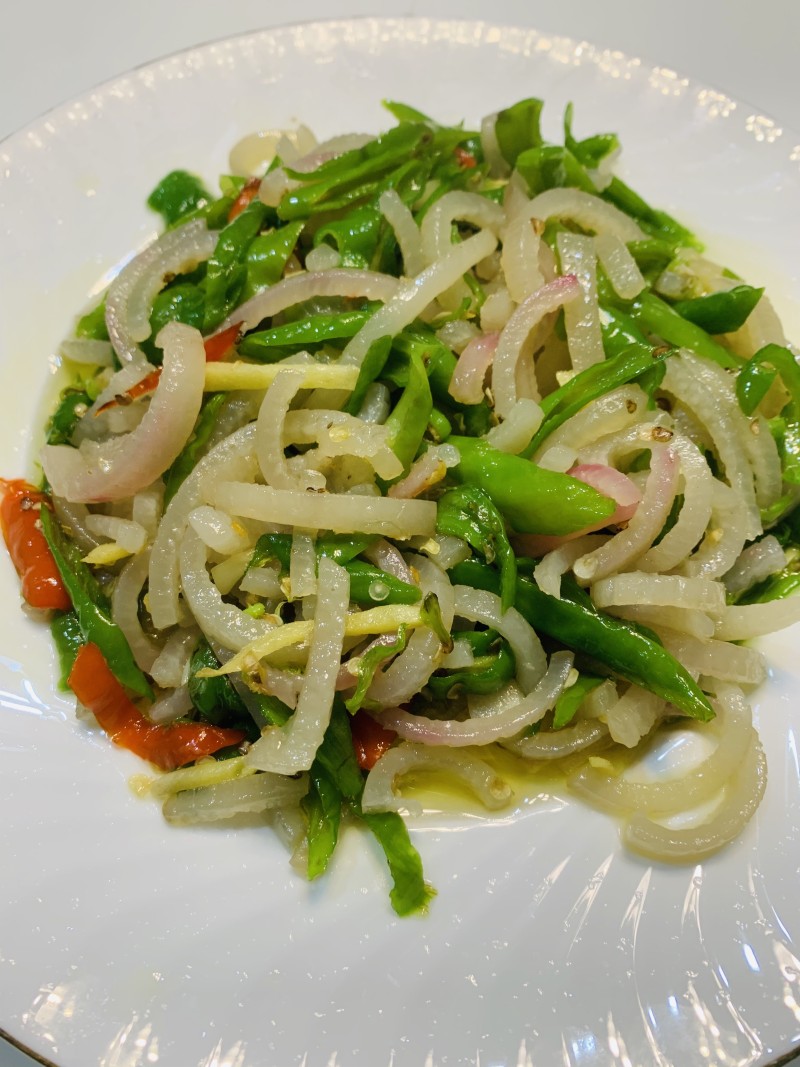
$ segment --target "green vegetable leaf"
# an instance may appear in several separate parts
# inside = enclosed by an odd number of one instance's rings
[[[47,507],[42,507],[40,514],[42,530],[73,606],[84,639],[97,645],[113,673],[122,684],[138,695],[152,699],[153,695],[149,682],[136,663],[128,643],[121,629],[112,621],[110,605],[87,565],[82,562],[76,546],[68,539]]]
[[[148,207],[161,214],[167,227],[172,227],[192,212],[202,207],[212,199],[200,179],[184,170],[176,170],[169,173],[156,187],[147,199]]]
[[[495,133],[500,151],[505,160],[513,167],[521,153],[528,149],[540,147],[543,143],[540,127],[540,122],[543,105],[543,100],[529,97],[498,113],[495,123]]]
[[[68,679],[80,648],[85,642],[83,634],[77,614],[73,611],[54,613],[50,626],[51,632],[58,655],[60,671],[59,682],[59,688],[68,689]]]
[[[437,505],[437,533],[463,538],[474,549],[482,554],[488,563],[499,562],[501,576],[501,604],[504,612],[513,605],[517,572],[515,555],[508,539],[504,520],[488,494],[475,486],[461,486],[444,492]]]
[[[744,324],[764,293],[764,289],[745,285],[739,285],[727,291],[712,294],[694,299],[678,301],[673,306],[679,314],[712,335],[727,333],[738,330]]]

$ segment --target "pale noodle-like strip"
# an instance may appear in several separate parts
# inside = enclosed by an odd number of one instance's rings
[[[416,535],[430,536],[436,528],[436,505],[434,501],[414,500],[399,500],[383,497],[361,497],[322,493],[302,493],[275,489],[265,486],[226,480],[207,487],[206,494],[209,502],[236,515],[286,525],[296,525],[308,529],[322,528],[341,533],[358,532],[407,539]]]
[[[650,547],[661,530],[668,515],[677,490],[679,468],[675,454],[670,448],[653,444],[651,448],[651,467],[642,499],[626,529],[617,534],[602,546],[576,560],[573,569],[578,581],[593,582],[631,564]]]
[[[605,359],[597,299],[596,258],[593,239],[584,235],[562,232],[557,235],[557,245],[562,274],[577,277],[582,291],[579,298],[566,304],[564,308],[564,322],[572,366],[575,371],[579,372]]]
[[[496,810],[507,805],[512,798],[512,790],[487,762],[471,754],[406,742],[387,751],[377,762],[367,777],[361,803],[362,810],[366,812],[403,811],[409,814],[421,814],[423,809],[418,801],[401,797],[397,791],[397,779],[411,771],[422,770],[444,771],[467,786],[488,810]]]
[[[349,576],[346,570],[327,557],[321,557],[319,565],[319,582],[323,594],[319,597],[309,648],[308,660],[303,684],[294,714],[283,727],[268,728],[247,753],[247,761],[261,770],[290,775],[310,768],[328,725],[342,653],[349,596]]]
[[[546,318],[566,304],[580,296],[580,285],[574,276],[559,277],[535,292],[514,311],[500,334],[493,363],[492,382],[496,413],[503,418],[507,418],[519,398],[518,375],[528,359],[528,350],[536,345],[537,330]],[[527,396],[538,401],[541,397],[532,372],[527,383]]]
[[[280,373],[269,387],[264,397],[257,420],[255,446],[261,472],[267,484],[277,489],[301,491],[325,489],[325,477],[316,471],[291,467],[287,464],[284,452],[284,424],[290,406],[302,386],[302,372],[297,372],[292,368],[287,368]]]
[[[198,463],[177,491],[166,509],[153,545],[149,577],[149,610],[156,629],[165,629],[180,622],[178,548],[187,524],[190,511],[203,503],[205,482],[213,483],[223,476],[236,479],[246,479],[255,476],[258,463],[254,454],[255,424],[251,424],[237,431],[221,442]]]

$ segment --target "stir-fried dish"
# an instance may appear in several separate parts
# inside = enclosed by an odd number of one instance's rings
[[[49,614],[65,684],[109,737],[155,767],[135,780],[140,792],[159,798],[170,823],[260,820],[287,842],[294,866],[316,879],[331,861],[343,818],[365,824],[386,852],[398,914],[424,909],[432,893],[402,817],[422,807],[409,782],[440,782],[491,811],[514,805],[519,786],[557,765],[570,791],[619,817],[625,845],[652,858],[696,861],[738,836],[766,789],[766,767],[745,693],[766,678],[762,653],[742,642],[800,620],[800,512],[800,369],[765,294],[705,257],[697,238],[614,176],[615,134],[576,138],[568,108],[562,145],[545,141],[540,128],[541,101],[531,99],[485,118],[479,130],[441,125],[407,106],[387,104],[398,124],[381,136],[349,135],[318,144],[307,129],[256,135],[237,144],[217,197],[187,171],[169,173],[148,198],[165,231],[121,268],[99,305],[82,315],[59,351],[70,379],[45,430],[40,483],[2,482],[2,528],[28,604]],[[713,742],[689,769],[654,780],[630,772],[644,752],[687,726]]]

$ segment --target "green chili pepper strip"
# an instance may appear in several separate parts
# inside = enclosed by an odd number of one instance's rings
[[[432,396],[437,404],[442,405],[449,417],[451,412],[463,421],[464,431],[471,436],[479,436],[487,432],[491,424],[491,415],[487,404],[467,405],[456,402],[448,391],[457,362],[453,353],[427,328],[416,325],[404,330],[393,339],[393,351],[409,356],[417,352],[423,360],[429,380]],[[398,374],[393,384],[405,385],[405,378]]]
[[[558,699],[554,708],[553,721],[553,729],[557,730],[563,728],[571,722],[583,703],[587,695],[603,681],[602,677],[581,673],[575,683],[563,692]]]
[[[736,382],[737,399],[745,414],[751,415],[774,377],[778,374],[790,398],[779,417],[771,420],[770,427],[779,447],[783,471],[783,480],[793,486],[800,484],[800,367],[790,349],[776,344],[768,344],[758,351],[741,369]]]
[[[353,560],[343,564],[350,577],[350,599],[356,603],[373,605],[386,604],[412,604],[418,602],[422,595],[419,588],[381,570],[377,567],[359,560]]]
[[[252,242],[267,218],[268,208],[258,200],[254,200],[231,222],[220,231],[215,250],[207,264],[204,331],[214,330],[238,302],[246,283],[247,271],[245,259]]]
[[[51,632],[58,655],[60,671],[59,688],[68,689],[68,678],[74,664],[78,651],[85,641],[77,615],[75,611],[55,612],[50,624]]]
[[[500,640],[495,651],[474,658],[473,663],[468,667],[453,671],[437,673],[431,676],[426,684],[436,699],[446,699],[455,688],[469,693],[488,694],[495,692],[515,676],[516,666],[514,655],[506,641]],[[467,635],[460,635],[458,639],[463,639]]]
[[[665,358],[673,354],[675,350],[655,350],[648,345],[632,344],[604,362],[595,364],[578,373],[564,385],[547,396],[542,402],[545,418],[531,442],[522,453],[525,458],[535,454],[549,435],[571,417],[593,400],[624,384],[635,380],[658,367]]]
[[[508,539],[504,521],[488,494],[473,486],[461,486],[446,492],[439,500],[437,506],[437,533],[461,538],[482,555],[490,564],[497,560],[500,566],[501,580],[501,605],[503,613],[513,605],[517,572],[516,557]]]
[[[726,369],[736,369],[741,366],[741,360],[716,341],[700,327],[684,318],[672,307],[652,293],[645,293],[634,301],[631,311],[638,324],[646,330],[662,338],[670,344],[688,349]]]
[[[381,663],[403,651],[407,644],[407,628],[404,624],[398,628],[397,639],[390,644],[376,645],[361,655],[357,670],[358,681],[353,695],[345,701],[345,705],[350,714],[355,714],[364,704],[367,692]]]
[[[420,356],[415,352],[409,359],[409,373],[408,382],[399,400],[387,419],[385,424],[388,431],[387,442],[400,460],[405,470],[409,468],[415,457],[424,437],[433,408],[431,390],[425,368]]]
[[[515,606],[536,630],[557,640],[563,645],[604,665],[612,672],[658,695],[689,716],[707,722],[715,716],[706,697],[685,669],[653,636],[599,611],[587,602],[576,603],[568,599],[558,599],[541,592],[533,582],[525,578],[517,578]],[[450,572],[453,582],[498,592],[499,583],[496,573],[475,559],[458,564]]]
[[[362,812],[360,803],[363,790],[363,777],[359,769],[353,748],[349,716],[339,697],[334,700],[330,723],[310,770],[311,788],[304,806],[309,820],[309,854],[314,856],[313,865],[309,863],[309,876],[316,876],[326,868],[337,841],[342,805],[346,805],[373,833],[383,849],[393,881],[390,899],[395,912],[401,916],[426,909],[435,891],[425,883],[420,858],[410,839],[402,818],[395,813],[367,814]]]
[[[360,310],[344,312],[340,314],[316,314],[270,329],[249,334],[239,343],[238,350],[243,355],[266,362],[282,358],[285,349],[308,349],[332,340],[348,339],[358,332],[373,312]],[[273,356],[273,349],[277,349],[277,355]]]
[[[451,437],[450,442],[460,451],[460,462],[452,472],[463,484],[480,488],[488,495],[506,521],[516,532],[561,535],[575,532],[610,518],[616,507],[615,502],[584,483],[564,474],[540,468],[527,459],[495,450],[486,440],[463,437]]]
[[[97,645],[117,679],[130,690],[140,696],[153,699],[153,692],[144,674],[137,665],[125,636],[112,620],[108,600],[100,590],[88,567],[70,551],[69,544],[49,509],[43,507],[40,514],[43,532],[71,600],[85,640]]]
[[[355,557],[367,547],[372,539],[367,538],[356,540],[342,538],[338,540],[322,538],[316,544],[317,556],[333,558],[345,568],[350,576],[350,599],[356,603],[369,605],[390,604],[412,604],[421,600],[420,588]],[[279,561],[282,577],[289,572],[292,537],[286,534],[265,534],[258,539],[249,567],[259,566],[271,559]]]
[[[723,292],[714,293],[703,297],[675,302],[674,308],[682,317],[699,326],[710,334],[720,334],[736,331],[744,324],[764,293],[764,289],[742,284]]]
[[[197,419],[193,433],[189,440],[165,474],[165,482],[164,507],[168,504],[188,475],[193,470],[206,447],[217,423],[221,409],[227,398],[226,393],[217,393],[207,397]]]

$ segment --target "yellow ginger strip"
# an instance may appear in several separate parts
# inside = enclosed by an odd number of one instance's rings
[[[356,384],[359,372],[358,367],[316,363],[287,365],[283,363],[269,364],[253,364],[241,361],[229,362],[212,362],[206,364],[204,390],[208,392],[240,390],[266,390],[280,373],[296,373],[302,377],[302,387],[313,389],[333,389],[352,390]]]
[[[205,668],[198,672],[197,677],[214,677],[254,667],[260,661],[290,646],[308,641],[313,631],[313,619],[283,624],[246,645],[219,669]],[[423,606],[411,605],[384,605],[363,611],[350,613],[347,617],[345,627],[345,637],[359,637],[393,632],[403,625],[413,628],[425,624],[427,619]]]

